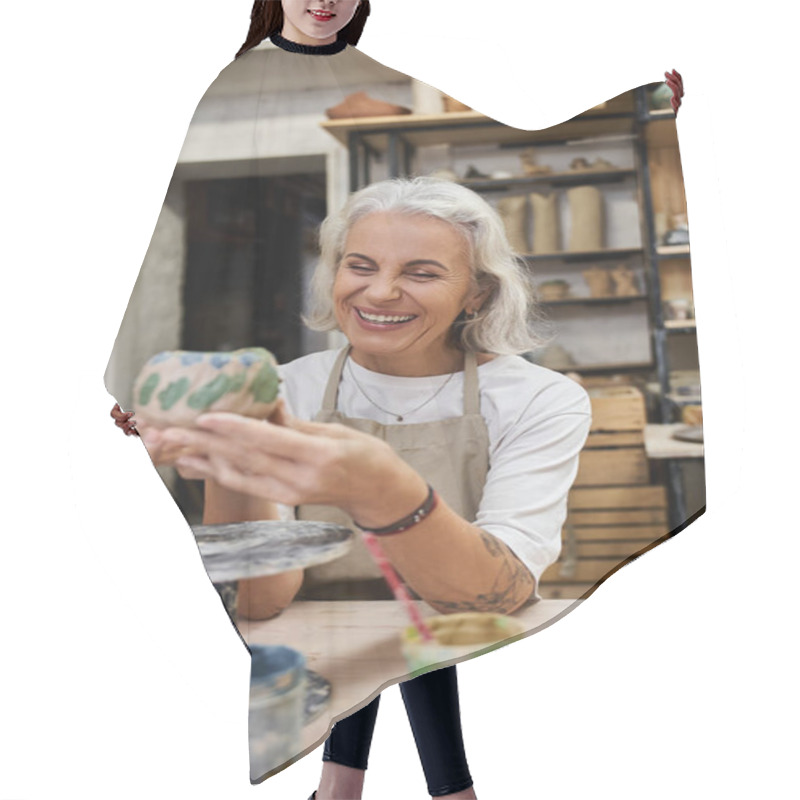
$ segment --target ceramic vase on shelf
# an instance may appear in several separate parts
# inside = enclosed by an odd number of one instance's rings
[[[593,186],[579,186],[567,190],[571,217],[568,250],[574,252],[603,250],[604,240],[603,232],[604,226],[603,197],[601,192]]]
[[[460,112],[473,110],[471,107],[443,93],[442,97],[443,97],[444,108],[445,112]]]
[[[671,101],[673,96],[673,92],[667,84],[664,82],[657,86],[654,90],[649,93],[649,102],[651,110],[663,110],[671,108]]]
[[[444,99],[442,93],[437,89],[422,81],[412,79],[412,101],[413,113],[418,114],[441,114],[444,110]]]
[[[662,245],[669,229],[669,215],[665,212],[656,212],[654,215],[654,229],[656,240],[656,245]]]
[[[636,275],[626,265],[622,264],[609,272],[614,285],[614,292],[615,296],[622,297],[638,296],[640,293],[636,284]]]
[[[533,254],[539,254],[554,253],[560,251],[560,245],[558,207],[558,195],[554,192],[547,196],[536,193],[529,194],[530,201],[533,211]]]
[[[590,292],[590,296],[594,298],[611,296],[611,277],[608,271],[594,266],[583,271],[582,275],[589,287]]]
[[[551,280],[541,283],[538,287],[538,293],[539,297],[542,302],[551,302],[561,300],[567,298],[569,293],[569,282],[562,280]]]
[[[532,176],[550,174],[552,170],[551,166],[537,164],[535,160],[535,152],[532,148],[520,153],[520,159],[522,163],[523,174],[527,176]]]
[[[497,202],[497,210],[504,224],[507,236],[512,248],[518,253],[527,254],[529,250],[526,228],[527,205],[525,196],[513,196],[501,198]]]

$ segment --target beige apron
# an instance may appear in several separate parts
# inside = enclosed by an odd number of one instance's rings
[[[476,354],[471,352],[465,354],[464,383],[464,412],[462,416],[426,423],[385,425],[366,419],[346,417],[336,410],[339,384],[350,349],[349,344],[340,352],[332,369],[324,395],[321,409],[315,417],[315,421],[338,423],[375,436],[388,443],[399,456],[433,486],[445,502],[464,519],[473,523],[476,518],[489,466],[489,440],[487,427],[481,414]],[[366,548],[360,533],[348,515],[334,507],[318,505],[303,505],[296,508],[297,519],[333,522],[349,526],[357,533],[350,553],[335,561],[306,569],[304,582],[298,599],[389,599],[393,596]]]

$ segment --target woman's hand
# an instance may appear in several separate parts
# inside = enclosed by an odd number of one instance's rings
[[[178,428],[170,429],[161,429],[150,426],[143,420],[137,422],[137,434],[141,437],[151,459],[156,466],[174,466],[181,477],[191,480],[201,480],[209,476],[203,472],[194,471],[190,465],[177,463],[182,456],[190,454],[190,450],[186,446],[176,443],[175,439],[180,439],[179,432],[187,429]],[[274,412],[269,418],[270,422],[279,425],[287,424],[284,400],[279,399]],[[167,431],[172,431],[174,435],[164,437]],[[258,424],[262,424],[262,420],[257,420]]]
[[[403,517],[424,501],[427,485],[388,445],[375,437],[337,424],[300,421],[290,416],[281,403],[277,414],[269,423],[226,413],[213,413],[200,416],[194,429],[168,429],[160,432],[159,448],[174,455],[176,466],[235,491],[253,495],[288,505],[316,504],[337,506],[363,525],[381,527]]]
[[[115,403],[110,414],[115,421],[115,425],[121,429],[127,436],[134,435],[138,436],[137,423],[132,419],[134,415],[134,411],[124,412],[118,403]]]

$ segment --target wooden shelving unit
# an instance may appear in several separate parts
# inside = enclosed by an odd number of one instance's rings
[[[464,178],[457,182],[490,198],[502,193],[519,196],[543,188],[550,190],[590,184],[604,191],[631,191],[639,211],[639,245],[578,252],[526,253],[522,257],[539,272],[556,277],[563,268],[575,281],[575,273],[592,263],[623,262],[645,279],[638,295],[625,297],[570,296],[541,304],[555,315],[574,315],[583,310],[593,318],[614,313],[632,315],[635,304],[644,304],[644,328],[649,331],[649,359],[635,358],[628,362],[578,364],[563,368],[562,372],[579,372],[600,381],[611,372],[626,375],[644,385],[655,377],[660,390],[656,422],[669,422],[676,406],[670,399],[676,395],[669,383],[669,337],[694,332],[694,319],[668,319],[663,306],[690,265],[689,245],[664,246],[657,235],[656,214],[685,212],[677,135],[672,110],[652,111],[648,108],[647,87],[640,87],[561,124],[533,132],[510,127],[474,111],[420,114],[327,121],[321,126],[348,149],[350,191],[355,191],[371,182],[374,163],[380,163],[389,177],[418,174],[412,167],[419,147],[448,145],[451,153],[463,148],[506,155],[512,149],[581,145],[585,151],[609,141],[631,141],[634,168],[564,171],[499,178]],[[620,559],[649,546],[656,534],[664,536],[667,515],[664,488],[645,484],[628,486],[631,490],[619,507],[603,507],[602,493],[589,486],[575,488],[589,493],[581,502],[571,498],[571,513],[579,523],[577,558],[589,558],[593,564],[580,566],[570,582],[575,592],[606,574]],[[602,433],[616,438],[614,449],[619,449],[632,432],[618,429]],[[619,523],[626,529],[617,536],[604,538],[600,527]],[[662,287],[662,273],[675,273],[677,281]],[[634,456],[616,452],[612,456],[618,460]],[[599,457],[612,458],[607,445]],[[599,458],[596,454],[589,454],[587,463]],[[642,451],[635,457],[641,468]],[[492,167],[475,169],[488,174]]]

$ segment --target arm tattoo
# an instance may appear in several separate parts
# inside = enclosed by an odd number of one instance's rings
[[[492,587],[488,592],[479,594],[473,599],[455,601],[449,600],[428,600],[429,604],[446,613],[469,611],[506,613],[517,608],[530,597],[534,589],[534,579],[528,569],[510,549],[506,544],[485,531],[480,531],[481,542],[493,558],[502,560]]]

